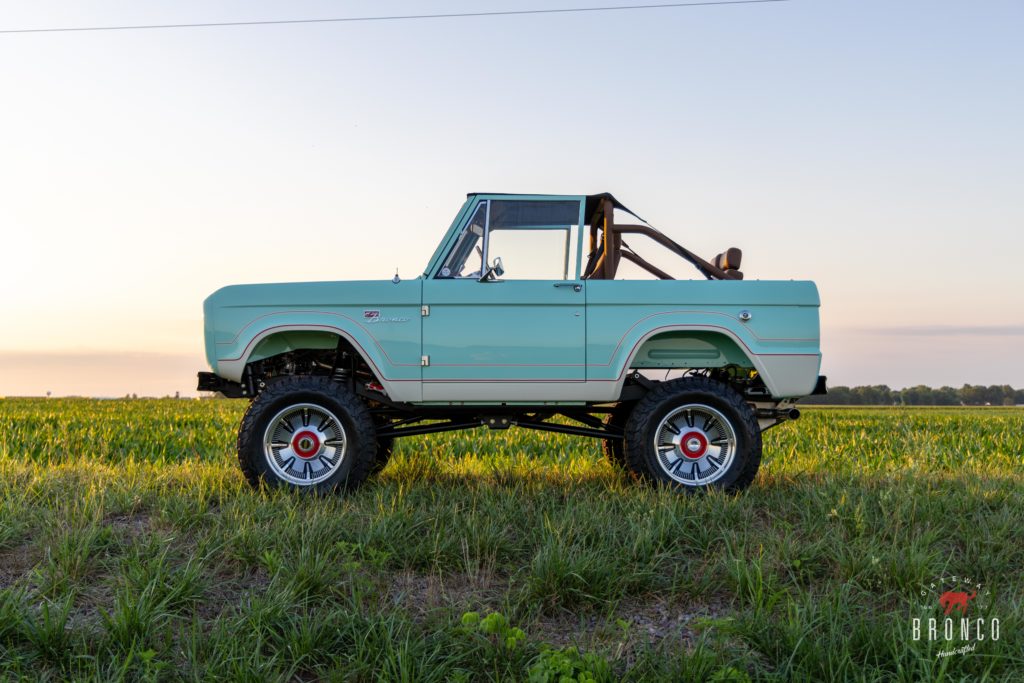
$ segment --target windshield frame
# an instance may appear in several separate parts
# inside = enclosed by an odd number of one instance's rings
[[[443,265],[482,203],[493,201],[571,201],[579,203],[578,227],[575,245],[570,245],[568,257],[571,261],[575,252],[575,271],[569,274],[572,279],[579,279],[583,266],[583,251],[586,199],[586,195],[550,195],[472,194],[467,199],[431,259],[424,273],[425,278],[437,278]],[[484,258],[488,258],[489,236],[489,225],[485,225],[482,247]],[[552,229],[563,229],[567,226],[548,226]],[[470,279],[469,278],[441,278],[439,279]],[[521,228],[501,228],[505,229],[523,229]]]

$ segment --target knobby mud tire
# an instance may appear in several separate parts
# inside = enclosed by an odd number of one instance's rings
[[[238,459],[245,478],[254,488],[271,487],[282,487],[304,492],[323,494],[354,490],[370,476],[377,461],[378,446],[374,422],[366,404],[345,386],[325,377],[301,376],[288,376],[275,379],[251,402],[240,424],[237,445]],[[281,478],[270,465],[264,446],[264,436],[270,421],[289,405],[310,404],[323,407],[336,417],[344,429],[345,449],[340,463],[328,478],[314,484],[300,485]]]

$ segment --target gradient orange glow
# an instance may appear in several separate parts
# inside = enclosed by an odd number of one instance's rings
[[[739,245],[747,278],[815,279],[821,289],[824,367],[834,384],[1024,384],[1024,275],[1014,264],[1024,250],[1024,130],[1022,4],[853,1],[626,13],[353,25],[276,26],[210,30],[0,36],[0,92],[0,230],[2,234],[0,395],[190,395],[202,362],[201,302],[214,288],[236,282],[369,278],[418,275],[467,191],[580,193],[611,191],[659,228],[704,256]],[[140,23],[381,13],[379,2],[235,3],[218,4],[30,3],[5,10],[4,26]],[[591,44],[593,35],[615,34],[614,51]],[[388,3],[388,12],[403,13],[421,6],[409,1]],[[437,7],[451,12],[475,5],[452,0]]]

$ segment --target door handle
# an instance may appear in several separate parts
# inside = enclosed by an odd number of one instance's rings
[[[570,287],[576,292],[580,292],[582,289],[582,284],[575,282],[556,282],[553,286],[557,288]]]

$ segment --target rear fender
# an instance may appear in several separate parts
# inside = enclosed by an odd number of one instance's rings
[[[798,397],[809,395],[813,389],[820,364],[820,355],[816,342],[809,340],[783,340],[767,342],[757,338],[744,329],[742,334],[717,320],[707,323],[695,321],[677,324],[666,320],[655,328],[632,336],[632,340],[625,339],[611,365],[619,369],[620,393],[627,373],[631,368],[711,368],[729,365],[752,368],[756,370],[772,396],[776,398]]]

